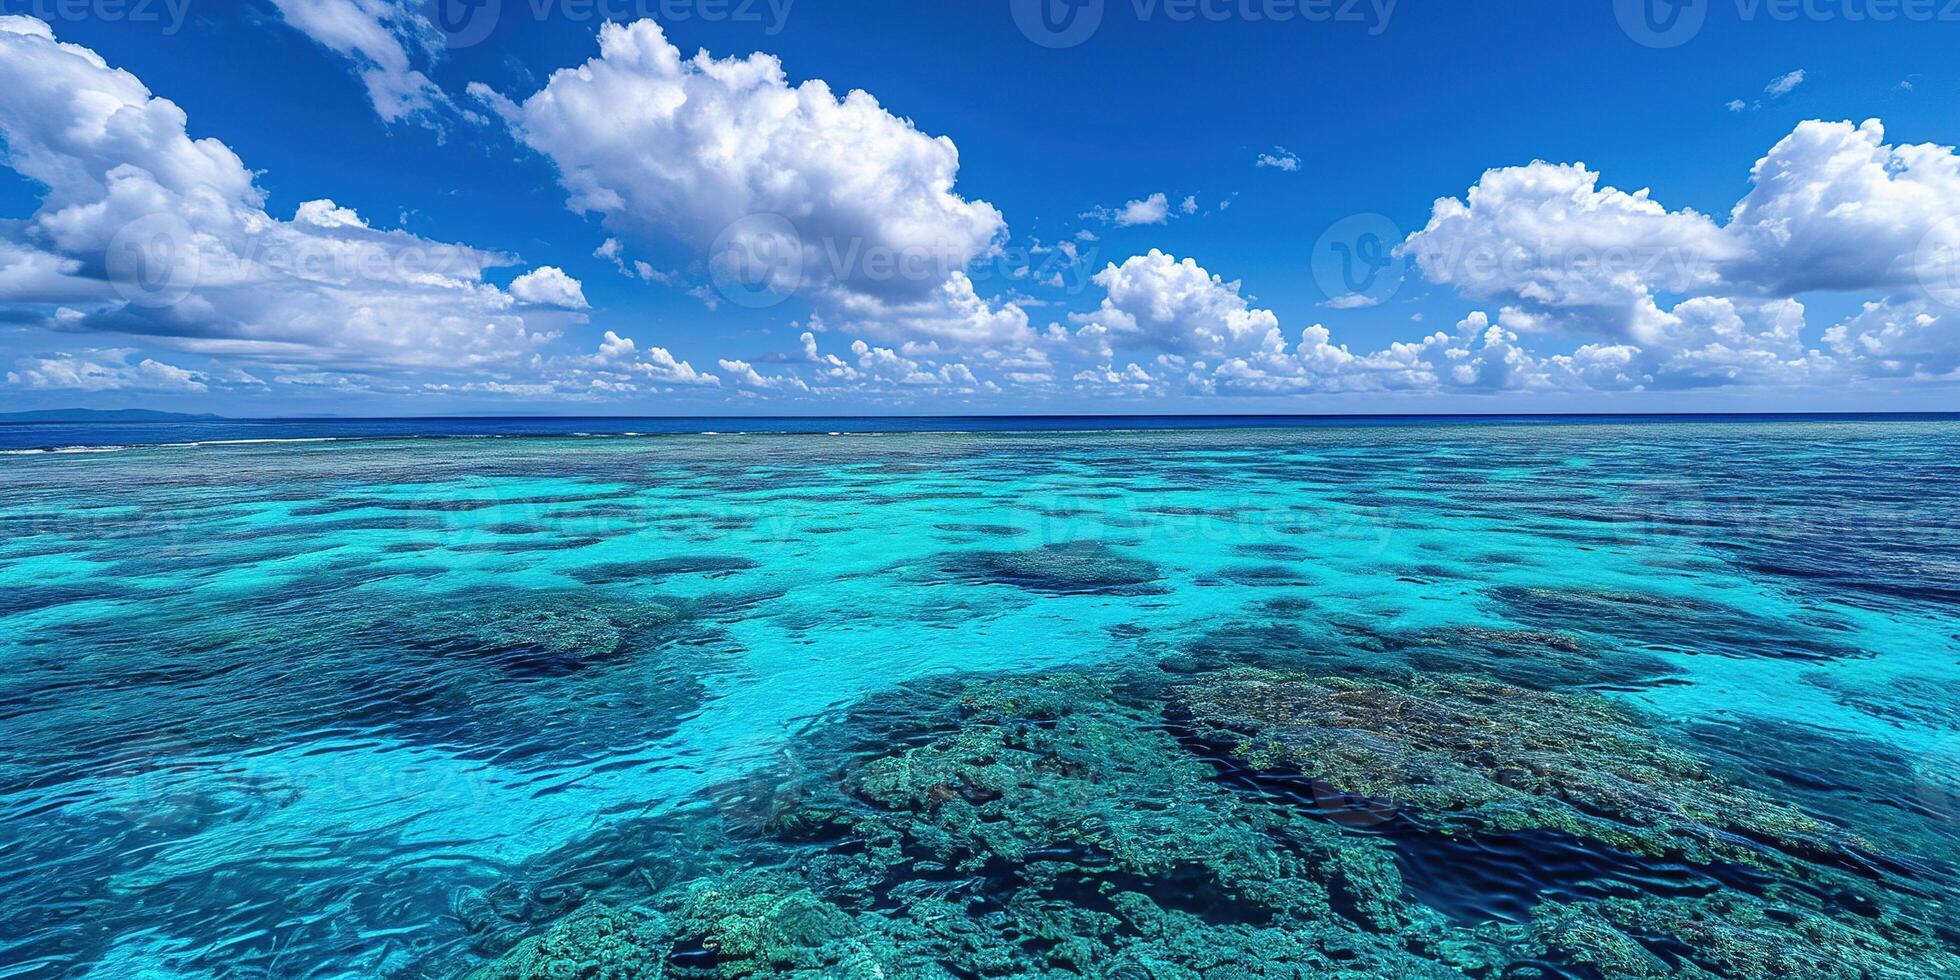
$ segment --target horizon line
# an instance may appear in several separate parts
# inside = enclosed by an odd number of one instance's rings
[[[342,415],[334,414],[238,416],[150,409],[27,409],[0,413],[0,422],[10,415],[56,414],[70,412],[111,415],[137,412],[180,417],[189,420],[256,422],[458,420],[524,419],[531,420],[566,419],[668,420],[927,419],[1148,419],[1159,418],[1218,419],[1373,419],[1396,418],[1628,418],[1960,416],[1960,410],[1811,410],[1614,412],[1561,411],[1545,412],[1512,411],[1506,412],[1160,412],[952,413],[876,414],[872,413],[748,414],[520,414]]]

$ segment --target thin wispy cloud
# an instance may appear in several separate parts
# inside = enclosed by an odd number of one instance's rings
[[[1293,152],[1283,147],[1275,147],[1272,151],[1260,153],[1255,161],[1255,167],[1263,169],[1274,169],[1286,172],[1297,172],[1300,167],[1300,158]]]
[[[1739,99],[1732,100],[1726,104],[1727,111],[1736,113],[1762,108],[1766,101],[1773,101],[1785,97],[1805,83],[1808,76],[1806,69],[1797,69],[1773,79],[1764,86],[1763,93],[1768,98],[1749,102]]]
[[[1778,98],[1788,94],[1806,81],[1807,73],[1802,69],[1798,69],[1778,77],[1765,86],[1764,92],[1773,98]]]

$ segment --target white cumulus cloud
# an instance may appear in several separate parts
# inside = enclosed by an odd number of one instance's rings
[[[582,284],[557,267],[543,266],[513,279],[508,291],[514,298],[525,303],[574,309],[587,309],[589,305],[582,291]]]
[[[273,360],[287,367],[309,363],[353,373],[406,369],[467,370],[525,363],[574,314],[554,313],[540,321],[515,310],[512,296],[482,280],[484,271],[511,261],[498,253],[373,227],[354,212],[326,199],[304,202],[289,221],[268,214],[253,174],[230,148],[216,139],[190,137],[185,112],[85,47],[56,41],[48,25],[31,18],[0,17],[0,132],[7,165],[45,188],[38,210],[26,220],[0,227],[0,298],[17,320],[67,332],[112,332],[206,355]]]
[[[1611,378],[1642,386],[1822,381],[1852,373],[1937,377],[1953,371],[1952,310],[1960,296],[1960,158],[1951,146],[1887,143],[1881,122],[1803,121],[1754,164],[1750,190],[1721,222],[1691,210],[1668,210],[1643,191],[1630,193],[1599,185],[1599,175],[1581,165],[1535,164],[1487,172],[1463,199],[1438,200],[1428,224],[1402,246],[1428,279],[1504,303],[1499,322],[1519,331],[1569,333],[1601,340],[1574,352],[1574,365],[1613,363]],[[1805,345],[1803,293],[1876,294],[1861,313],[1824,333],[1830,353]],[[1663,293],[1684,297],[1669,308],[1658,302]]]
[[[1167,194],[1159,192],[1140,199],[1130,200],[1118,208],[1099,207],[1080,216],[1102,221],[1121,227],[1162,224],[1169,219],[1170,205]]]
[[[705,254],[717,273],[826,296],[902,305],[928,298],[976,259],[994,253],[1006,229],[993,205],[955,193],[960,154],[950,138],[927,135],[860,89],[839,96],[821,79],[791,84],[779,60],[765,53],[718,59],[704,51],[685,58],[652,19],[601,28],[599,56],[576,68],[555,72],[542,90],[517,103],[475,85],[471,90],[498,110],[521,139],[555,164],[574,210],[599,214],[610,229],[623,236],[674,236]]]
[[[208,389],[207,378],[202,374],[147,358],[132,362],[135,352],[127,349],[90,349],[77,354],[70,353],[24,358],[17,362],[17,370],[6,373],[7,384],[33,389],[53,389],[89,392],[136,390],[163,392],[203,392]]]
[[[1278,339],[1278,318],[1269,310],[1251,308],[1240,292],[1239,282],[1226,282],[1188,258],[1180,260],[1155,248],[1145,255],[1131,257],[1119,265],[1111,263],[1091,279],[1107,294],[1096,311],[1071,317],[1081,337],[1120,349],[1144,346],[1180,353],[1215,354],[1249,343],[1270,346]]]

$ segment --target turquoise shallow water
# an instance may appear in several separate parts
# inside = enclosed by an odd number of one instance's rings
[[[1960,422],[1390,427],[1265,430],[370,440],[158,448],[0,459],[0,825],[0,976],[453,976],[483,964],[591,902],[676,887],[708,845],[751,817],[732,788],[770,781],[811,745],[891,730],[863,719],[949,678],[1308,665],[1322,676],[1469,674],[1525,689],[1601,694],[1740,784],[1864,839],[1877,862],[1905,861],[1915,902],[1943,911],[1960,845]],[[1408,894],[1463,921],[1530,922],[1538,896],[1585,861],[1519,845],[1503,854],[1504,881],[1480,887],[1398,838]],[[775,839],[730,860],[841,846]]]

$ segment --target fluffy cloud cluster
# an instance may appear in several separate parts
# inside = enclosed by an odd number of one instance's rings
[[[1270,347],[1279,342],[1279,319],[1269,310],[1249,308],[1237,282],[1226,282],[1188,258],[1181,261],[1155,248],[1146,255],[1131,257],[1120,265],[1111,264],[1091,278],[1107,294],[1097,311],[1072,317],[1079,338],[1101,351],[1146,347],[1183,355],[1215,356],[1248,346]]]
[[[676,357],[666,348],[654,346],[642,350],[633,339],[607,330],[596,354],[573,359],[563,366],[573,377],[586,380],[589,385],[616,391],[636,391],[635,380],[641,378],[659,385],[700,386],[719,386],[720,380],[717,376],[696,370],[691,364]]]
[[[792,388],[801,392],[877,392],[928,391],[944,394],[970,394],[980,390],[1000,391],[998,384],[980,380],[965,362],[950,358],[933,345],[912,345],[910,354],[856,340],[849,345],[851,359],[821,351],[815,332],[807,329],[800,334],[800,355],[794,361],[811,375],[807,383],[796,374],[760,375],[744,361],[722,361],[723,368],[741,377],[742,383],[757,388]],[[821,321],[813,317],[813,327],[823,329]]]
[[[951,139],[926,135],[862,90],[838,96],[822,79],[790,84],[778,59],[764,53],[718,59],[704,51],[685,58],[653,20],[603,26],[598,58],[554,74],[543,89],[517,104],[478,84],[471,90],[498,111],[522,140],[554,163],[575,210],[599,214],[610,228],[628,240],[672,235],[703,253],[718,283],[733,290],[807,294],[870,321],[893,315],[921,319],[941,300],[960,301],[970,294],[957,280],[971,262],[994,253],[1006,231],[1002,215],[990,203],[966,200],[954,191],[960,156]]]
[[[25,358],[17,364],[18,370],[6,372],[7,384],[33,389],[52,389],[91,392],[132,390],[166,392],[204,392],[211,386],[206,375],[147,358],[131,363],[136,352],[126,349],[94,349],[79,353]]]
[[[910,343],[898,348],[874,345],[859,338],[848,343],[849,358],[822,350],[816,333],[828,329],[820,317],[811,317],[810,328],[799,333],[799,351],[787,357],[770,357],[785,368],[767,374],[745,359],[721,359],[718,364],[738,388],[750,393],[772,392],[797,396],[833,396],[843,394],[900,400],[923,395],[962,396],[1003,391],[996,381],[981,378],[965,360],[933,343]],[[993,350],[984,355],[998,368],[1002,362],[1025,363]]]
[[[1427,227],[1410,237],[1404,248],[1427,278],[1475,299],[1497,298],[1513,304],[1523,313],[1544,317],[1555,313],[1576,331],[1635,342],[1652,339],[1664,326],[1652,296],[1657,288],[1680,291],[1703,287],[1715,281],[1712,260],[1721,256],[1725,243],[1715,222],[1693,211],[1670,212],[1642,190],[1632,194],[1598,186],[1599,175],[1580,165],[1536,164],[1488,171],[1463,199],[1437,200]]]
[[[251,171],[218,139],[192,139],[183,111],[89,49],[57,41],[48,25],[31,17],[4,17],[0,27],[0,131],[8,166],[47,188],[35,214],[0,227],[0,300],[12,319],[58,331],[118,333],[196,354],[258,360],[296,378],[315,370],[363,372],[514,369],[532,360],[576,314],[520,309],[520,302],[582,307],[576,283],[547,267],[531,274],[517,297],[485,281],[484,272],[512,261],[497,253],[372,227],[355,212],[327,200],[306,201],[288,221],[269,215]]]
[[[839,305],[855,329],[875,339],[914,345],[986,352],[1029,345],[1036,341],[1026,312],[1016,304],[1006,303],[996,306],[979,296],[971,279],[964,272],[953,272],[929,294],[916,302],[899,304],[853,301]]]
[[[1842,358],[1859,363],[1869,373],[1882,376],[1922,376],[1940,378],[1960,378],[1960,316],[1953,301],[1936,302],[1921,296],[1873,301],[1865,304],[1861,312],[1825,331],[1825,342]]]
[[[1358,353],[1333,342],[1331,331],[1319,323],[1303,329],[1296,342],[1288,342],[1273,311],[1252,307],[1236,281],[1228,282],[1193,261],[1154,251],[1105,268],[1093,278],[1108,294],[1097,311],[1072,317],[1071,353],[1097,358],[1100,363],[1075,373],[1071,379],[1091,390],[1133,394],[1166,394],[1176,381],[1197,394],[1279,394],[1422,390],[1488,390],[1553,387],[1571,374],[1565,364],[1533,357],[1519,346],[1517,335],[1475,313],[1460,324],[1456,335],[1440,332],[1413,342],[1396,343],[1380,351]],[[1149,359],[1149,369],[1128,357]]]
[[[513,279],[509,289],[510,295],[524,303],[573,309],[585,309],[590,306],[583,293],[582,284],[557,267],[544,266]]]
[[[716,389],[723,381],[671,353],[608,330],[592,354],[551,353],[562,329],[589,307],[582,284],[556,266],[539,266],[499,290],[484,274],[513,260],[497,253],[373,227],[353,210],[325,199],[303,202],[288,221],[268,215],[251,170],[221,141],[191,138],[183,111],[86,48],[57,41],[48,25],[31,17],[0,17],[0,128],[8,166],[48,188],[34,216],[0,227],[0,306],[10,320],[57,332],[119,334],[200,357],[257,363],[271,383],[324,390],[491,394],[524,397],[605,397],[675,388]],[[864,276],[823,277],[820,262],[808,283],[869,333],[908,340],[901,348],[854,344],[855,363],[831,382],[972,391],[982,386],[967,366],[939,349],[973,344],[994,357],[1035,340],[1024,311],[982,300],[960,267],[992,246],[1001,226],[997,211],[949,193],[958,158],[949,141],[927,138],[859,92],[837,100],[817,81],[791,91],[768,58],[743,61],[698,60],[693,95],[744,104],[743,123],[774,127],[741,179],[725,173],[723,213],[772,207],[875,248],[923,253],[951,241],[948,266],[887,282],[867,254]],[[23,389],[206,391],[217,378],[119,348],[23,357],[5,377]],[[310,32],[332,21],[363,38],[356,14],[381,16],[386,5],[288,3],[281,10]],[[799,393],[809,386],[793,375],[764,376],[746,361],[726,358],[724,370],[736,386]],[[651,51],[648,25],[608,29],[608,55],[645,68],[623,51]],[[808,148],[803,139],[840,141],[785,187],[774,169]],[[689,178],[669,191],[625,197],[686,207],[705,203],[700,182]],[[889,166],[873,173],[843,154],[862,136],[883,142]],[[627,264],[620,245],[610,242],[598,252],[648,280],[661,276],[646,263]],[[834,206],[797,207],[814,183],[828,186]],[[718,166],[706,144],[683,148],[704,175]],[[678,119],[672,138],[711,138]],[[621,224],[662,219],[628,210]]]
[[[1751,192],[1736,206],[1726,231],[1738,250],[1723,270],[1724,278],[1736,288],[1753,288],[1779,296],[1814,290],[1848,291],[1942,289],[1956,281],[1951,263],[1960,244],[1960,158],[1949,145],[1886,145],[1883,125],[1872,119],[1860,125],[1812,121],[1801,124],[1753,167]]]
[[[1805,386],[1870,377],[1954,377],[1960,366],[1954,308],[1960,305],[1960,158],[1948,147],[1888,145],[1880,124],[1806,122],[1755,164],[1750,191],[1723,220],[1608,186],[1583,165],[1536,164],[1490,171],[1463,197],[1438,200],[1427,225],[1402,246],[1423,276],[1497,309],[1466,314],[1454,328],[1368,350],[1337,343],[1328,327],[1315,323],[1290,336],[1276,313],[1253,304],[1239,283],[1157,249],[1109,264],[1089,280],[1103,292],[1095,309],[1066,316],[1068,327],[999,331],[1000,349],[974,362],[1003,382],[1045,388],[1062,376],[1082,390],[1129,396],[1345,392],[1646,391],[1742,385]],[[1805,296],[1822,292],[1872,294],[1860,313],[1807,339]],[[832,357],[817,370],[835,380],[859,380],[878,366],[890,378],[907,352],[868,347],[855,363]],[[806,333],[805,364],[823,358]]]
[[[1875,120],[1862,123],[1805,121],[1755,164],[1750,191],[1722,223],[1691,210],[1669,210],[1648,196],[1599,186],[1599,175],[1582,166],[1539,163],[1487,172],[1464,198],[1439,200],[1426,227],[1409,238],[1403,249],[1429,279],[1502,304],[1498,321],[1521,332],[1568,334],[1598,340],[1575,353],[1590,379],[1616,361],[1632,384],[1661,385],[1816,380],[1838,370],[1937,375],[1951,373],[1959,346],[1947,307],[1960,292],[1960,159],[1949,146],[1886,144],[1883,127]],[[1884,297],[1824,335],[1838,362],[1803,346],[1804,310],[1797,297],[1814,292],[1874,293]],[[1668,294],[1687,297],[1670,308],[1660,302]]]
[[[0,223],[0,315],[43,332],[141,337],[161,358],[118,344],[21,358],[4,377],[19,388],[196,392],[241,385],[592,399],[677,390],[770,398],[986,396],[1010,387],[1033,397],[1073,389],[1119,396],[1638,389],[1819,384],[1862,378],[1955,378],[1960,372],[1960,159],[1949,146],[1888,144],[1879,123],[1804,122],[1755,163],[1749,192],[1724,216],[1666,207],[1647,191],[1616,190],[1583,164],[1538,163],[1488,171],[1461,197],[1443,198],[1400,250],[1424,277],[1480,305],[1449,329],[1383,345],[1349,346],[1324,324],[1293,325],[1196,260],[1149,249],[1086,276],[1097,292],[1043,326],[1029,320],[1040,298],[984,295],[968,269],[1005,253],[1006,222],[991,204],[956,193],[959,152],[857,90],[839,96],[819,79],[791,84],[775,57],[684,57],[653,21],[603,26],[598,58],[560,72],[521,102],[472,86],[525,144],[555,165],[572,209],[598,215],[612,234],[592,253],[634,279],[691,288],[707,301],[764,308],[793,293],[814,307],[793,350],[729,352],[705,372],[665,348],[606,330],[596,350],[565,351],[562,330],[587,322],[585,286],[558,265],[537,265],[500,288],[489,277],[514,257],[378,227],[330,199],[305,201],[285,220],[269,214],[253,174],[223,142],[190,137],[183,110],[33,18],[0,16],[0,130],[7,165],[47,189],[30,218]],[[426,22],[407,0],[274,0],[288,22],[352,61],[384,119],[425,119],[448,102],[415,66],[434,56]],[[1199,211],[1197,200],[1158,193],[1088,214],[1114,225],[1148,227]],[[693,270],[669,273],[631,255],[637,242],[671,237],[701,256]],[[1060,287],[1093,269],[1072,241],[1033,249],[1065,257],[1070,277],[1022,268],[1022,286]],[[1842,322],[1813,332],[1805,308],[1818,293],[1853,294],[1863,306]],[[1277,147],[1256,165],[1295,172],[1300,158]]]

